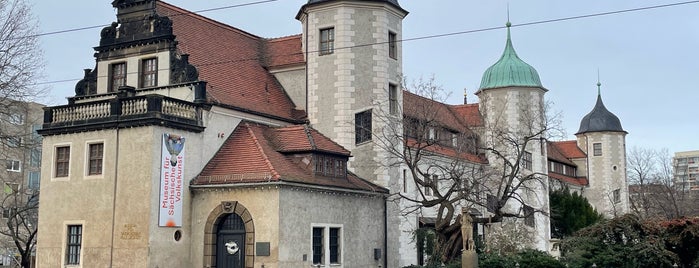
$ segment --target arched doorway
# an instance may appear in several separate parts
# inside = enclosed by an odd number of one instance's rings
[[[210,212],[205,225],[205,234],[203,254],[204,258],[202,267],[229,268],[231,267],[254,268],[254,238],[255,230],[252,216],[248,210],[241,204],[235,201],[223,201]],[[234,258],[240,257],[241,261],[241,266],[236,266],[226,265],[224,261],[218,262],[219,251],[221,257],[228,258],[229,253],[225,245],[230,240],[224,240],[228,238],[232,240],[235,235],[241,235],[236,237],[238,249]],[[219,234],[220,230],[223,238],[219,247]],[[236,251],[232,244],[229,244],[232,251]],[[220,262],[223,266],[218,266]]]
[[[223,216],[217,225],[216,239],[216,268],[245,268],[245,236],[246,234],[245,225],[242,218],[239,215],[232,213]]]

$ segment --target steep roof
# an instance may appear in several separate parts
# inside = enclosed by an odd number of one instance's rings
[[[388,190],[360,178],[349,171],[346,178],[337,178],[314,175],[312,169],[301,159],[294,156],[288,152],[320,152],[349,158],[349,152],[318,132],[306,126],[295,126],[276,128],[242,121],[211,160],[191,183],[193,185],[217,185],[247,183],[278,182],[288,182],[371,192],[387,193]]]
[[[567,141],[559,141],[549,142],[548,145],[555,148],[557,152],[561,152],[562,156],[568,159],[572,159],[583,158],[587,157],[586,153],[579,148],[577,144],[577,141],[573,140]]]
[[[470,127],[477,127],[484,126],[483,118],[480,112],[478,103],[474,103],[470,104],[456,105],[451,107],[459,117]]]
[[[627,133],[623,129],[620,122],[619,118],[615,115],[606,109],[603,103],[601,98],[601,94],[598,93],[597,100],[595,105],[591,112],[586,115],[581,121],[579,130],[576,134],[581,134],[589,132],[602,132],[606,131],[617,132],[622,132]],[[598,82],[598,88],[600,85]]]
[[[549,172],[548,176],[551,178],[555,179],[568,184],[572,185],[583,186],[587,186],[589,183],[587,177],[572,177],[561,174]]]
[[[558,162],[572,166],[576,166],[576,164],[574,163],[568,158],[552,143],[547,143],[547,155],[549,159]]]
[[[507,36],[506,45],[501,58],[484,72],[479,89],[480,90],[495,88],[515,86],[528,87],[538,87],[543,88],[537,71],[530,65],[519,58],[513,47],[510,35],[510,24],[508,21],[507,26]]]
[[[156,8],[159,14],[168,16],[172,21],[174,33],[178,42],[178,49],[184,54],[190,54],[189,61],[198,69],[200,80],[208,81],[207,92],[210,102],[249,112],[291,121],[297,121],[303,119],[305,113],[299,113],[294,104],[276,79],[266,68],[267,64],[278,65],[282,64],[303,63],[301,51],[300,37],[293,37],[267,40],[233,27],[166,3],[158,1]]]

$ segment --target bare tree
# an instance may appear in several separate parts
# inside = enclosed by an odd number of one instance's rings
[[[406,177],[415,188],[410,191],[393,193],[394,200],[399,203],[404,215],[421,215],[433,218],[436,240],[433,261],[447,263],[459,255],[462,247],[462,242],[460,213],[462,208],[490,212],[473,219],[477,223],[495,223],[507,218],[524,218],[526,222],[533,219],[534,213],[548,213],[547,209],[537,209],[528,205],[526,201],[539,194],[546,181],[546,174],[534,173],[528,170],[527,149],[544,142],[552,119],[545,117],[535,117],[530,107],[521,107],[521,120],[527,130],[511,129],[504,126],[489,126],[487,130],[483,124],[470,125],[467,119],[463,118],[457,107],[443,104],[447,95],[441,86],[435,84],[434,78],[414,81],[403,96],[403,110],[379,109],[375,113],[375,118],[384,128],[375,134],[374,142],[387,152],[390,166],[399,166],[408,172]],[[482,140],[486,130],[493,133],[490,140]],[[377,107],[391,107],[390,104],[378,103]]]
[[[45,95],[45,90],[37,86],[36,81],[40,78],[43,65],[41,52],[38,45],[37,24],[26,1],[22,0],[0,0],[0,159],[7,168],[0,171],[0,180],[4,191],[0,196],[3,216],[0,241],[6,241],[8,245],[4,248],[15,248],[21,257],[17,262],[23,267],[29,267],[31,254],[34,248],[37,226],[38,189],[30,189],[25,186],[27,159],[37,154],[31,150],[40,147],[40,142],[33,134],[32,123],[27,108],[35,104],[37,100]]]
[[[643,218],[660,218],[669,219],[690,216],[697,212],[697,206],[693,196],[685,184],[679,183],[675,183],[672,163],[672,159],[667,149],[656,150],[647,148],[633,147],[629,152],[627,159],[627,171],[630,183],[630,195],[631,207],[634,213]]]

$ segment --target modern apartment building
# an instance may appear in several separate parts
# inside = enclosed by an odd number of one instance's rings
[[[699,150],[692,151],[676,152],[673,158],[674,182],[676,187],[680,189],[694,191],[699,191],[699,184],[697,181],[699,178]]]

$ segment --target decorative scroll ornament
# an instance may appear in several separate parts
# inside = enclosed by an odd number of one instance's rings
[[[228,241],[228,242],[224,244],[226,248],[226,250],[229,255],[233,255],[237,253],[239,251],[239,247],[237,243],[233,241]]]

